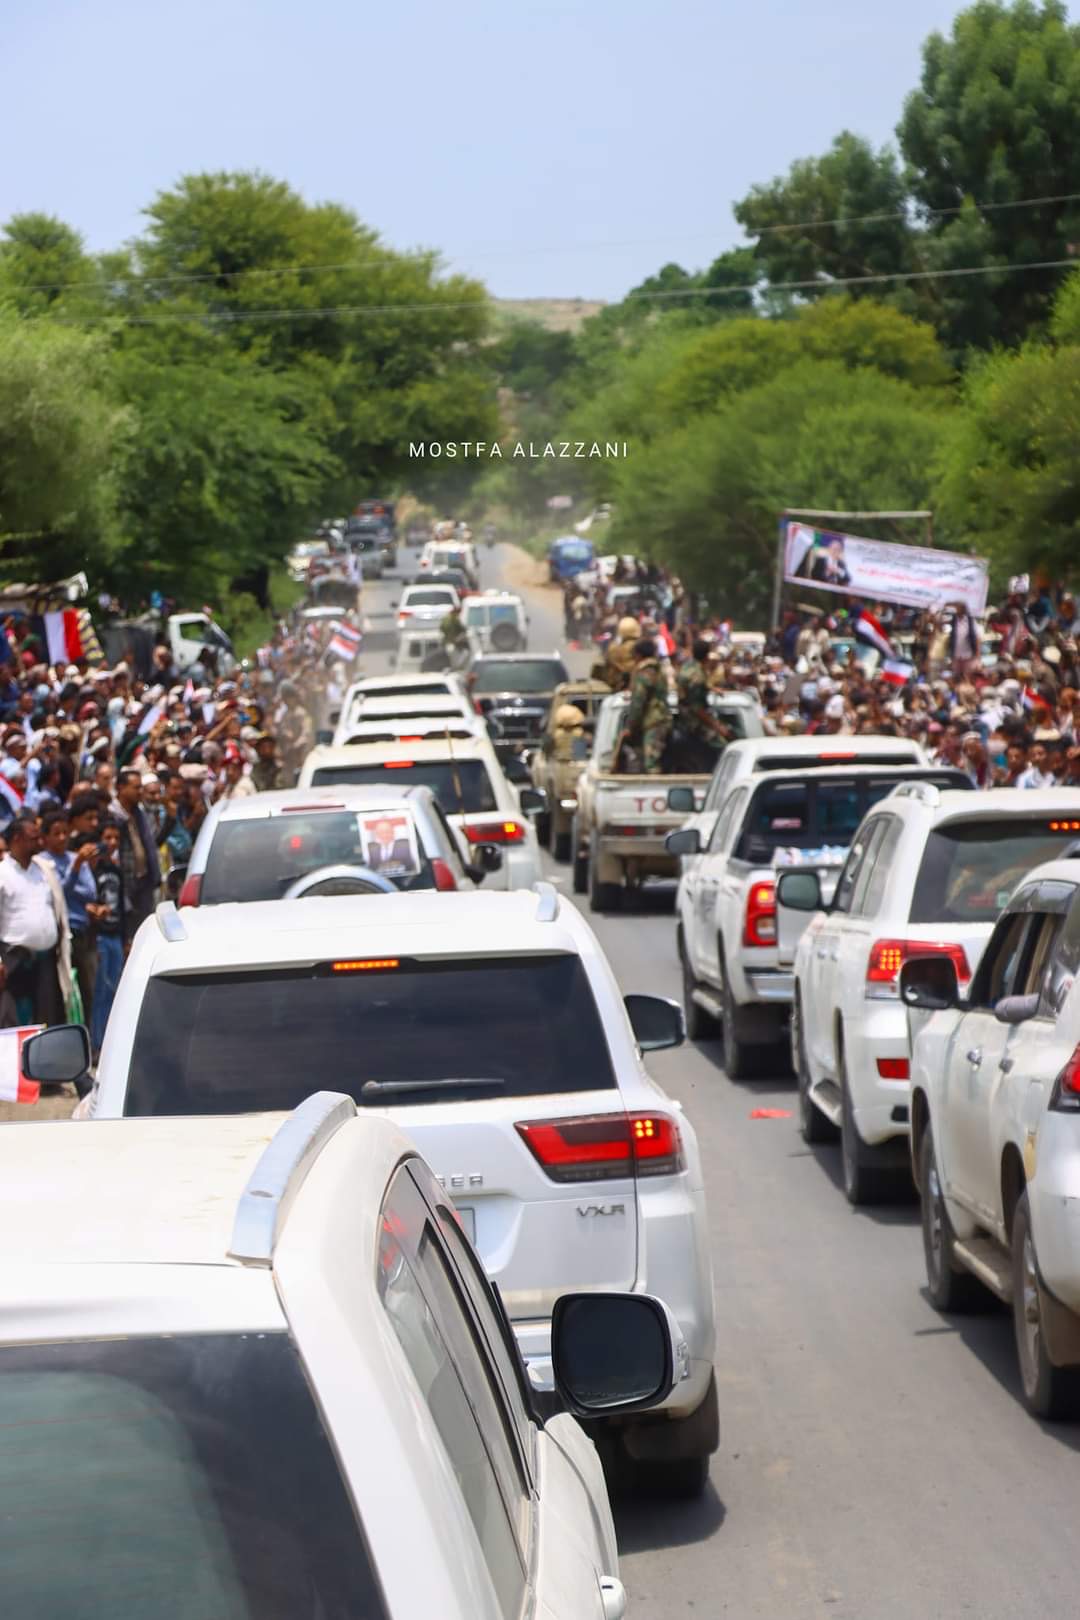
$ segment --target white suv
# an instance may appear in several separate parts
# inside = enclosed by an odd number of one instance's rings
[[[903,1000],[931,1015],[915,1039],[912,1063],[912,1156],[922,1200],[922,1220],[929,1298],[940,1311],[957,1311],[977,1305],[987,1288],[1012,1307],[1023,1395],[1030,1410],[1040,1417],[1077,1416],[1080,1404],[1080,859],[1055,860],[1028,873],[999,919],[965,999],[950,960],[914,960],[902,970]],[[1080,833],[1080,818],[1072,810],[1073,835]]]
[[[166,1119],[41,1130],[10,1124],[0,1135],[0,1513],[5,1527],[4,1598],[11,1615],[249,1616],[277,1620],[317,1614],[325,1620],[499,1620],[523,1610],[575,1620],[604,1620],[625,1610],[612,1523],[597,1455],[568,1412],[615,1406],[635,1388],[645,1406],[681,1375],[681,1348],[664,1305],[648,1298],[581,1296],[559,1301],[554,1338],[564,1409],[542,1421],[495,1298],[440,1186],[408,1140],[389,1121],[358,1117],[350,1099],[322,1092],[285,1118]],[[40,1511],[47,1501],[60,1529],[44,1534]]]
[[[908,1010],[898,995],[902,964],[916,956],[945,955],[954,963],[959,982],[968,984],[996,920],[1019,878],[1075,840],[1080,794],[1002,789],[983,794],[941,789],[929,782],[909,782],[879,801],[859,827],[827,908],[823,906],[822,880],[814,870],[787,871],[777,881],[777,915],[782,952],[789,912],[801,923],[809,910],[817,914],[801,934],[795,956],[791,1040],[803,1136],[810,1143],[841,1136],[844,1191],[853,1204],[872,1202],[908,1176],[910,1031]]]
[[[695,1133],[679,1107],[647,1073],[641,1052],[682,1041],[681,1010],[654,997],[623,997],[597,941],[580,913],[546,884],[538,892],[388,895],[253,903],[179,912],[166,905],[137,934],[113,1007],[93,1089],[78,1108],[87,1117],[244,1112],[294,1107],[316,1079],[399,1121],[443,1178],[500,1292],[533,1375],[550,1386],[551,1310],[558,1295],[572,1288],[655,1291],[669,1303],[689,1347],[689,1374],[652,1421],[617,1425],[619,1462],[645,1465],[656,1485],[678,1492],[701,1490],[718,1436],[714,1359],[714,1307],[702,1168]]]

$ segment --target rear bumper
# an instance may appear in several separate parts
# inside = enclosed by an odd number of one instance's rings
[[[767,1003],[789,1004],[793,1001],[794,987],[794,972],[788,969],[749,971],[746,978],[751,1000]]]
[[[858,1019],[847,1023],[845,1049],[846,1069],[856,1127],[861,1138],[869,1145],[880,1145],[892,1139],[907,1136],[910,1131],[910,1080],[887,1080],[878,1073],[878,1059],[911,1060],[907,1008],[896,1002],[865,1000]]]
[[[1035,1172],[1028,1184],[1034,1241],[1041,1275],[1049,1291],[1072,1312],[1080,1314],[1080,1151],[1078,1147],[1076,1116],[1048,1111],[1040,1123],[1034,1148]]]

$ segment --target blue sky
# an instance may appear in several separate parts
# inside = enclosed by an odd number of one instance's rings
[[[451,266],[479,275],[497,295],[615,298],[668,260],[696,268],[741,238],[729,209],[753,182],[781,173],[797,157],[816,154],[845,126],[880,142],[890,138],[905,95],[919,80],[921,42],[930,31],[950,27],[956,0],[671,0],[665,5],[636,0],[467,0],[452,8],[418,0],[172,0],[149,5],[128,0],[17,0],[3,16],[4,93],[0,101],[0,220],[30,208],[55,213],[79,228],[93,250],[116,246],[140,230],[140,208],[185,171],[257,167],[289,182],[311,199],[345,202],[395,247],[437,246]]]

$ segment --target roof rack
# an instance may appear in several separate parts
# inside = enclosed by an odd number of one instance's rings
[[[552,883],[545,881],[538,881],[532,885],[532,890],[537,897],[535,920],[539,922],[552,922],[556,920],[559,910],[560,898],[558,892]]]
[[[238,1202],[228,1255],[245,1263],[269,1267],[285,1216],[323,1144],[357,1111],[354,1101],[344,1094],[322,1090],[310,1096],[290,1114],[261,1155]]]
[[[169,943],[179,943],[188,940],[187,931],[174,902],[170,900],[160,902],[154,910],[157,924],[162,935]]]
[[[930,806],[937,806],[940,802],[941,790],[936,784],[926,781],[908,781],[900,784],[893,788],[891,796],[900,797],[911,797],[920,800]]]

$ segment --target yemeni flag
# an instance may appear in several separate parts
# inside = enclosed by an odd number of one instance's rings
[[[362,639],[361,632],[339,621],[333,621],[331,625],[331,635],[327,648],[327,654],[333,654],[347,662],[352,662],[358,654]]]
[[[66,609],[62,611],[48,612],[43,615],[49,665],[64,665],[76,662],[85,656],[78,610]]]
[[[40,1032],[45,1025],[0,1029],[0,1100],[28,1104],[37,1103],[40,1093],[40,1083],[25,1078],[22,1073],[21,1058],[23,1044],[31,1036]]]
[[[23,795],[17,789],[4,775],[0,774],[0,800],[7,804],[13,816],[18,814],[23,809],[24,803]]]
[[[867,609],[861,608],[854,619],[853,628],[855,638],[876,649],[885,660],[895,660],[894,650],[883,626]]]
[[[882,679],[886,682],[899,688],[905,686],[912,678],[914,674],[914,665],[910,662],[897,659],[886,659],[879,672]]]
[[[661,622],[658,627],[655,638],[662,658],[673,658],[676,649],[674,640],[666,623]]]

